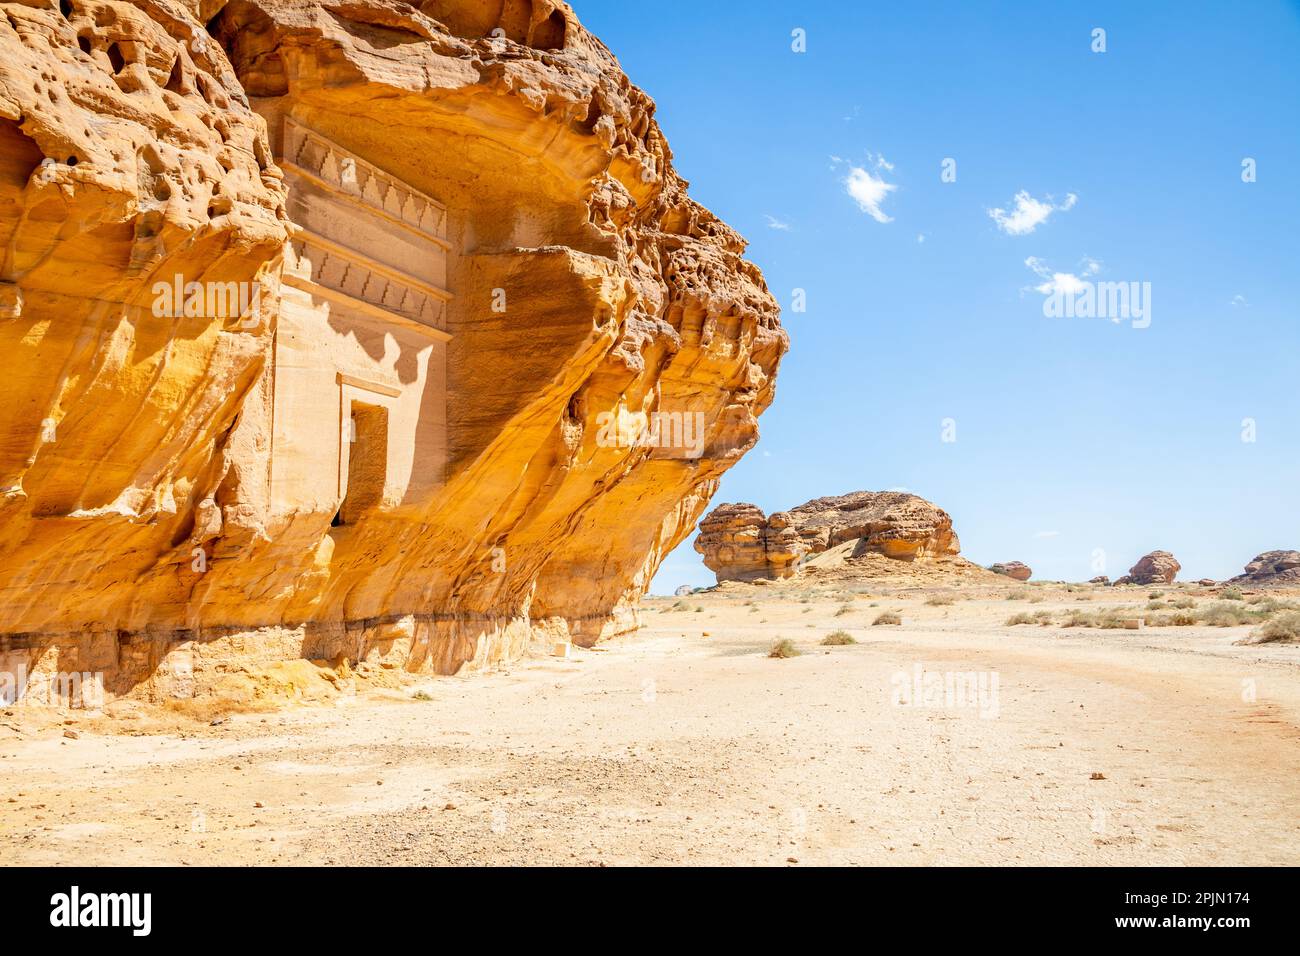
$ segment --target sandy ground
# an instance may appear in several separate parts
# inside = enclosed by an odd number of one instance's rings
[[[1114,593],[1038,588],[1035,604],[978,588],[947,606],[927,606],[924,593],[801,595],[749,587],[652,602],[643,631],[564,660],[536,657],[493,675],[418,681],[429,701],[404,690],[368,691],[322,705],[232,716],[223,723],[96,719],[17,707],[0,716],[0,864],[1081,864],[1298,864],[1300,856],[1300,645],[1233,646],[1249,628],[1170,628],[1124,631],[1004,625],[1011,612],[1104,607]],[[972,674],[984,698],[900,700],[900,685],[912,686],[917,671]],[[766,656],[777,637],[791,638],[803,654],[786,660]],[[852,646],[822,647],[820,638],[841,628],[859,640]],[[870,626],[884,609],[901,613],[902,626]]]

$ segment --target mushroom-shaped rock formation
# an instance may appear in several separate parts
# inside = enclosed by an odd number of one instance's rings
[[[1130,569],[1128,575],[1117,580],[1115,584],[1134,584],[1139,585],[1168,584],[1173,582],[1181,566],[1170,552],[1158,550],[1145,555]]]

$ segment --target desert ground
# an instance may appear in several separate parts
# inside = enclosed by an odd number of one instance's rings
[[[15,705],[0,716],[0,857],[4,864],[580,864],[843,864],[1296,865],[1300,859],[1300,648],[1296,643],[1237,644],[1253,626],[1065,627],[1070,618],[1164,615],[1213,605],[1220,596],[1195,584],[1133,589],[1051,584],[894,587],[840,582],[823,585],[727,585],[711,591],[647,601],[642,630],[560,659],[536,653],[494,673],[448,678],[415,677],[229,715],[145,708],[100,715]],[[899,688],[932,683],[921,673],[970,676],[981,694],[904,697]],[[796,657],[768,656],[781,640],[790,640]],[[837,630],[857,643],[822,645]],[[872,624],[891,611],[902,624]],[[1011,626],[1017,613],[1037,620]]]

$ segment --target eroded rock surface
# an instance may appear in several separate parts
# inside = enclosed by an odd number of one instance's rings
[[[1032,568],[1019,561],[996,563],[990,566],[989,570],[997,574],[1009,577],[1019,581],[1028,581],[1032,575]]]
[[[104,672],[111,692],[186,693],[227,662],[339,657],[443,674],[516,656],[538,634],[587,644],[636,624],[636,605],[663,557],[691,530],[727,469],[753,445],[787,342],[775,304],[738,234],[688,197],[648,99],[562,2],[218,0],[0,2],[0,232],[6,243],[0,279],[0,478],[0,666]],[[207,304],[158,314],[159,288],[229,282],[261,291],[258,313],[230,315]]]
[[[1129,574],[1117,580],[1114,584],[1134,584],[1139,585],[1168,584],[1173,582],[1181,566],[1170,552],[1158,550],[1144,556],[1129,570]]]
[[[793,509],[765,516],[757,506],[745,503],[720,505],[702,520],[694,547],[720,581],[786,578],[795,574],[801,561],[851,541],[855,543],[853,557],[873,552],[904,561],[957,555],[961,548],[948,514],[923,498],[908,493],[859,491],[844,495],[815,499]]]
[[[1275,584],[1283,585],[1300,583],[1300,551],[1290,550],[1275,550],[1260,554],[1245,566],[1244,573],[1231,579],[1233,584],[1258,584],[1262,585]]]

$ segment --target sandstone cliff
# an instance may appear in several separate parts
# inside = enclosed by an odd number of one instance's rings
[[[720,581],[784,578],[796,573],[802,561],[852,541],[852,559],[875,553],[905,562],[958,555],[960,546],[948,514],[923,498],[908,493],[859,491],[844,495],[815,499],[790,510],[765,516],[757,506],[745,503],[720,505],[701,521],[699,534],[693,546]]]
[[[542,0],[333,1],[303,0],[29,0],[0,5],[0,233],[6,244],[0,275],[0,471],[0,666],[104,672],[113,693],[191,689],[231,661],[342,657],[447,673],[517,655],[538,630],[586,644],[635,624],[636,604],[662,559],[692,528],[725,470],[752,446],[787,342],[774,301],[738,234],[688,197],[647,98],[565,4]],[[213,308],[210,288],[228,283],[260,293],[257,314]],[[159,289],[209,288],[207,305],[159,310]]]

